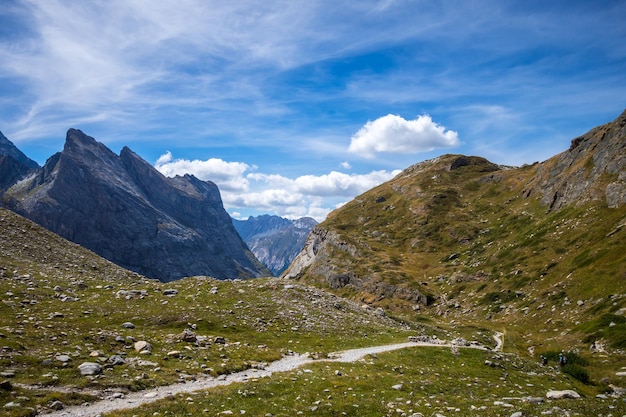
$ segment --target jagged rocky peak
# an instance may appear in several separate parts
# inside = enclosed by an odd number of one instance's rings
[[[17,182],[28,176],[32,171],[38,169],[39,165],[24,154],[8,139],[0,131],[0,196],[10,187]],[[0,207],[2,204],[2,200],[0,200]]]
[[[220,279],[257,277],[270,274],[248,249],[236,232],[222,204],[218,189],[213,183],[202,181],[192,176],[167,178],[128,148],[124,148],[118,156],[101,143],[77,129],[69,129],[63,151],[51,157],[32,179],[7,193],[11,208],[26,217],[124,267],[150,277],[168,281],[194,275],[205,275]]]
[[[233,219],[233,223],[242,238],[258,259],[276,276],[280,275],[289,265],[304,245],[307,236],[311,230],[317,223],[314,219],[308,217],[292,220],[273,215],[262,215],[257,217],[251,216],[246,220],[239,220]]]
[[[18,162],[23,165],[28,169],[32,170],[38,168],[39,166],[36,162],[29,158],[22,152],[0,131],[0,155],[10,156]]]

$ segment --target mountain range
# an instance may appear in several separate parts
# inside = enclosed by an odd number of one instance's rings
[[[190,175],[167,178],[125,146],[119,156],[91,137],[76,129],[70,129],[67,133],[64,149],[48,159],[43,167],[37,167],[4,141],[6,157],[0,167],[0,171],[14,172],[11,187],[4,186],[3,202],[5,206],[56,233],[91,250],[118,265],[151,278],[168,281],[196,275],[205,275],[220,279],[248,278],[271,275],[269,271],[252,254],[233,227],[230,216],[224,210],[218,188],[214,183],[200,180]]]
[[[309,217],[293,220],[271,215],[262,215],[260,216],[251,216],[246,220],[233,219],[233,225],[253,253],[275,276],[279,276],[290,264],[303,247],[309,232],[318,222]]]
[[[119,156],[81,132],[70,129],[64,150],[50,158],[43,167],[32,166],[4,140],[0,171],[15,176],[1,200],[16,213],[0,207],[0,377],[0,415],[20,417],[48,413],[52,416],[105,414],[101,406],[117,403],[114,415],[129,416],[224,414],[269,415],[470,415],[474,416],[577,415],[626,415],[626,172],[626,111],[614,121],[573,139],[570,148],[546,161],[520,167],[501,166],[478,156],[446,155],[408,167],[395,178],[355,198],[313,227],[304,247],[280,278],[221,280],[196,275],[164,284],[125,269],[21,216],[18,210],[79,234],[74,225],[90,228],[87,218],[109,231],[88,230],[127,248],[153,243],[167,260],[176,259],[178,245],[188,248],[190,239],[214,233],[212,242],[229,240],[254,259],[234,227],[248,239],[279,235],[289,221],[268,215],[233,224],[222,208],[216,186],[189,176],[166,179],[126,147]],[[363,354],[348,362],[337,361],[341,351],[356,348]],[[138,229],[153,227],[145,219],[157,219],[156,238]],[[303,368],[280,367],[307,358]],[[234,385],[209,388],[228,379],[237,379]],[[560,354],[568,357],[568,364],[558,364]]]

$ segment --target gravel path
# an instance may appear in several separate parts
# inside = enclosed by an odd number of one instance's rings
[[[292,371],[308,363],[325,361],[330,362],[355,362],[370,354],[376,354],[406,348],[422,346],[447,347],[452,345],[441,343],[406,342],[404,343],[355,349],[331,354],[328,359],[314,360],[307,355],[293,354],[271,363],[264,370],[253,369],[217,377],[200,377],[195,381],[170,385],[128,394],[121,398],[107,398],[87,405],[69,407],[43,415],[47,417],[95,417],[108,412],[125,409],[130,409],[181,393],[189,393],[197,391],[270,376],[274,373]],[[468,348],[486,349],[484,347],[473,345]]]
[[[496,332],[493,337],[496,342],[496,346],[494,349],[494,351],[502,351],[504,342],[503,341],[503,333],[501,332]]]

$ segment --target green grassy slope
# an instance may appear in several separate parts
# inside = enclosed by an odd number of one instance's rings
[[[495,171],[493,165],[484,160],[474,159],[475,164],[449,169],[461,156],[448,155],[410,168],[393,180],[365,193],[335,212],[320,226],[337,234],[342,245],[330,246],[324,262],[313,264],[303,275],[304,280],[324,287],[335,288],[343,295],[385,307],[412,320],[430,316],[446,322],[458,321],[467,324],[486,324],[515,331],[531,345],[584,342],[604,339],[613,349],[626,347],[621,319],[615,318],[612,330],[605,328],[598,319],[623,314],[626,303],[626,206],[611,209],[596,201],[549,212],[537,199],[521,198],[523,188],[534,176],[534,167]],[[348,285],[338,286],[332,279],[348,271],[351,275]],[[334,276],[328,273],[328,262],[333,265]],[[415,311],[416,302],[421,302],[420,310]]]
[[[0,209],[0,370],[10,384],[0,391],[0,415],[27,415],[59,398],[66,405],[93,399],[89,395],[101,396],[105,390],[127,392],[171,383],[201,375],[217,375],[247,369],[258,363],[279,359],[286,351],[326,353],[347,348],[402,341],[425,326],[409,326],[365,309],[360,305],[312,288],[275,279],[263,279],[243,281],[219,281],[204,277],[187,278],[167,285],[129,272],[5,209]],[[82,376],[77,367],[84,362],[97,362],[105,368],[102,374],[95,376]],[[134,341],[147,341],[152,347],[151,354],[136,352]],[[125,364],[112,366],[109,359],[115,355],[123,357]],[[194,333],[195,340],[182,340],[185,331]],[[19,407],[5,409],[3,404],[17,402]],[[134,328],[123,327],[126,322],[132,323]],[[64,355],[69,356],[69,361],[60,360]],[[80,390],[74,394],[69,388]]]

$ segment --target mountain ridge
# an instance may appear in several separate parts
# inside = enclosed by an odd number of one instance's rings
[[[29,158],[23,153],[9,140],[0,131],[0,207],[2,204],[1,197],[4,192],[12,185],[29,175],[32,171],[38,169],[39,165],[34,161]]]
[[[291,220],[277,216],[267,215],[251,216],[246,220],[233,219],[233,225],[253,253],[275,276],[279,276],[289,265],[304,245],[306,238],[311,230],[317,223],[314,219],[307,217]]]
[[[119,156],[110,151],[107,147],[79,130],[69,129],[63,151],[54,155],[28,178],[14,185],[4,195],[5,205],[18,213],[130,270],[165,281],[196,275],[208,275],[218,278],[248,278],[270,274],[247,248],[232,226],[229,215],[224,210],[217,185],[190,176],[167,178],[125,146]]]
[[[123,416],[198,415],[216,409],[223,414],[272,415],[316,414],[427,415],[623,415],[626,411],[623,369],[626,364],[626,261],[625,257],[626,205],[609,208],[623,171],[593,174],[593,167],[574,159],[573,172],[585,166],[586,182],[599,189],[569,203],[550,207],[551,198],[569,181],[555,181],[546,205],[533,187],[542,190],[537,171],[551,172],[547,163],[514,168],[499,166],[479,157],[446,155],[409,167],[397,177],[361,195],[334,212],[308,236],[319,244],[303,248],[314,260],[300,272],[299,281],[271,278],[220,281],[205,277],[192,277],[164,284],[121,268],[8,210],[0,207],[1,357],[0,405],[7,416],[30,416],[40,413],[86,412],[100,400],[123,399],[131,408],[134,395],[149,397],[176,384],[246,372],[242,384],[196,393],[171,395],[158,403],[115,413]],[[181,204],[193,214],[193,203],[209,197],[212,186],[189,176],[162,183],[144,177],[145,162],[129,150],[123,151],[128,177],[146,181],[124,185],[135,194],[123,194],[128,200],[150,198],[146,210]],[[370,354],[356,363],[331,365],[315,359],[333,358],[337,350],[402,342],[408,340],[429,341],[436,347]],[[282,357],[294,358],[306,351],[313,362],[307,368],[257,379],[254,374]],[[64,156],[60,152],[37,174],[19,184],[28,189],[37,175],[64,179]],[[54,185],[44,181],[29,191],[47,198]],[[461,349],[465,346],[493,346],[493,333],[501,335],[494,349]],[[175,198],[161,186],[188,191]],[[563,353],[570,359],[565,367],[555,361]],[[87,363],[96,375],[82,373]],[[125,209],[115,200],[104,205]],[[160,220],[176,222],[164,213]]]

